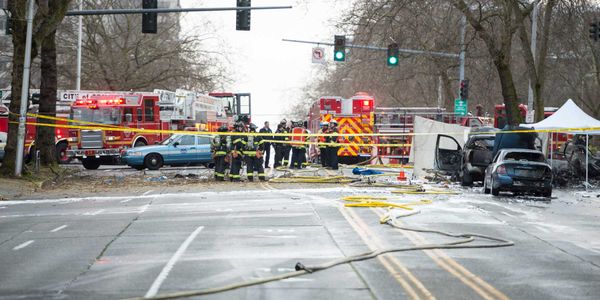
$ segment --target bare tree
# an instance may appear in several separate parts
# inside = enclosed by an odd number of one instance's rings
[[[9,109],[13,112],[18,112],[21,104],[21,98],[15,95],[21,95],[21,89],[25,51],[26,29],[27,25],[26,20],[26,5],[27,1],[9,1],[9,10],[13,19],[13,53],[12,70],[11,91],[12,97]],[[37,11],[34,17],[33,28],[32,53],[32,57],[36,57],[38,53],[38,48],[48,36],[53,34],[65,15],[70,0],[51,1],[47,0],[36,0],[37,7]],[[10,121],[7,142],[5,149],[5,156],[2,166],[0,166],[0,173],[5,174],[9,174],[14,170],[16,161],[16,151],[22,151],[22,149],[17,149],[17,136],[18,126],[16,123],[18,119],[17,115],[12,114],[8,116]],[[45,87],[46,91],[46,95],[52,93],[55,98],[56,92],[56,85],[53,86],[50,78]],[[55,105],[55,101],[48,97],[40,100],[45,102],[50,106]],[[51,54],[46,62],[52,64]],[[52,133],[52,141],[54,140],[53,131]],[[51,114],[52,108],[48,108]]]
[[[222,81],[227,81],[227,70],[221,64],[222,59],[216,51],[205,50],[203,44],[206,39],[212,38],[211,33],[206,31],[189,34],[182,33],[179,21],[180,14],[159,14],[158,34],[141,34],[141,15],[84,16],[84,26],[82,80],[82,89],[115,90],[151,90],[156,88],[167,89],[186,88],[207,91],[212,89]],[[76,34],[74,18],[64,24],[65,31],[59,36],[63,64],[58,72],[65,75],[60,79],[66,86],[72,86],[76,76],[74,62]],[[87,0],[84,6],[98,9],[107,8],[130,8],[140,4],[139,1],[128,0],[124,1],[114,0],[100,2]]]

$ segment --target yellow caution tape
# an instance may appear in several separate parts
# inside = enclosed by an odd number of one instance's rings
[[[220,135],[243,136],[271,136],[326,137],[357,137],[361,136],[374,137],[397,137],[406,136],[429,135],[434,135],[441,134],[436,132],[418,133],[411,132],[397,133],[304,133],[300,134],[284,133],[267,133],[245,132],[221,132],[169,130],[151,130],[151,132],[168,133],[193,134],[204,135]],[[95,126],[94,129],[115,130],[119,128],[124,131],[141,132],[148,132],[147,130],[136,128],[130,128],[92,122],[82,121],[65,118],[47,116],[43,115],[29,113],[26,115],[33,117],[73,123],[86,124]],[[600,127],[585,127],[581,128],[544,129],[513,130],[507,131],[477,132],[477,134],[519,133],[529,133],[576,132],[599,131]],[[464,134],[464,132],[444,132],[444,134]],[[19,116],[19,114],[12,113],[10,114]],[[43,126],[41,123],[39,126]]]

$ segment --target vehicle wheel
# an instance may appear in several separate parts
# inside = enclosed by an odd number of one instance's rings
[[[56,150],[57,160],[59,164],[66,164],[70,162],[71,160],[72,159],[67,156],[67,149],[68,147],[66,143],[60,143],[56,145]]]
[[[499,191],[500,193],[499,189],[493,187],[494,183],[493,185],[493,177],[491,180],[490,187],[490,191],[493,196],[499,196]]]
[[[462,186],[472,186],[473,184],[473,179],[471,175],[468,171],[463,169],[462,172],[462,176],[460,176]]]
[[[98,159],[94,158],[84,158],[82,161],[82,165],[83,165],[85,169],[91,170],[95,170],[99,168],[100,164],[100,162]]]
[[[488,188],[486,183],[486,179],[484,177],[483,184],[484,194],[490,194],[490,189]]]
[[[547,198],[551,198],[552,193],[552,189],[549,189],[545,190],[542,194],[543,197]]]
[[[163,165],[163,157],[156,153],[150,153],[145,157],[144,162],[145,167],[146,167],[150,170],[156,170],[160,169]]]
[[[144,141],[145,140],[139,139],[134,143],[134,147],[138,147],[145,146],[148,144]]]
[[[145,166],[132,166],[133,168],[139,171],[144,170],[145,168]]]

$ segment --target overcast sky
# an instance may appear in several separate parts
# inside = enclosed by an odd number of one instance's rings
[[[182,19],[183,30],[190,30],[202,24],[201,19],[209,20],[213,25],[217,35],[222,38],[222,42],[215,42],[214,47],[224,47],[232,54],[231,58],[234,83],[229,88],[234,92],[248,92],[252,94],[252,112],[253,122],[262,127],[262,123],[267,120],[272,124],[278,122],[290,104],[301,95],[301,89],[317,71],[317,67],[310,61],[313,45],[285,42],[281,42],[283,38],[303,40],[333,42],[333,35],[343,33],[336,32],[335,21],[341,14],[342,10],[347,9],[352,1],[328,0],[252,0],[252,6],[279,6],[292,5],[293,9],[279,10],[251,11],[251,32],[235,31],[235,12],[186,13]],[[181,0],[182,7],[232,7],[236,5],[236,0]],[[327,62],[332,63],[332,48],[325,46]]]

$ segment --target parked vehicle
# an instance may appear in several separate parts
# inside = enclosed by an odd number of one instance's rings
[[[4,148],[6,145],[7,137],[7,133],[3,132],[0,132],[0,161],[1,163],[3,159],[5,154]]]
[[[311,132],[317,133],[320,128],[320,123],[324,121],[329,122],[335,120],[338,124],[338,131],[340,134],[372,134],[374,131],[374,112],[375,98],[364,92],[359,92],[349,99],[335,96],[321,97],[312,104],[307,118],[308,128]],[[367,160],[373,156],[373,147],[367,145],[375,143],[374,138],[367,135],[363,136],[344,136],[341,140],[342,145],[338,150],[338,155],[341,163],[342,162],[351,164]],[[314,158],[318,157],[317,145],[310,145],[309,154]],[[312,141],[317,141],[314,137]]]
[[[451,136],[445,135],[438,135],[436,146],[436,165],[438,169],[450,172],[457,175],[459,180],[463,186],[468,186],[472,185],[474,181],[484,181],[485,170],[492,160],[492,151],[494,144],[495,135],[491,133],[496,129],[489,129],[489,131],[482,130],[481,133],[471,134],[463,147],[461,147],[459,142]]]
[[[121,157],[122,162],[138,170],[142,170],[145,168],[152,170],[158,170],[164,165],[176,166],[185,165],[204,165],[208,167],[213,163],[210,147],[212,137],[208,136],[194,135],[185,135],[177,134],[166,139],[158,145],[142,146],[130,148],[122,152]]]
[[[552,191],[552,183],[553,175],[551,167],[548,163],[542,151],[526,149],[510,148],[498,151],[492,162],[487,168],[485,172],[484,185],[484,193],[488,194],[491,193],[497,197],[501,191],[509,191],[516,194],[523,193],[529,193],[546,197],[551,197]]]

